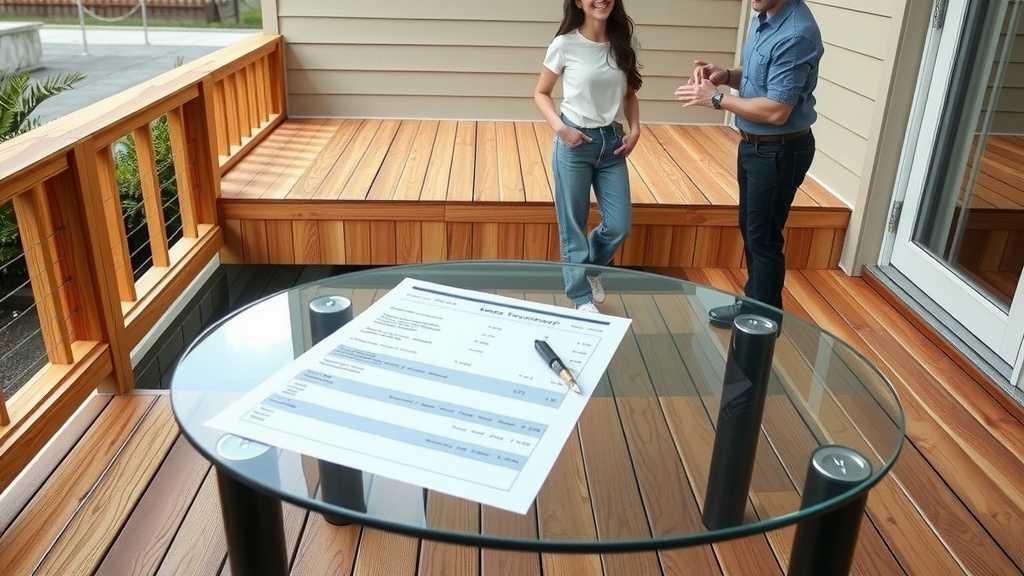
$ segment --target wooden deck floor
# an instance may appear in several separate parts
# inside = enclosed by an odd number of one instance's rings
[[[344,119],[288,119],[223,176],[219,207],[226,230],[226,262],[290,264],[387,264],[477,258],[558,260],[550,160],[553,134],[545,123]],[[628,160],[634,208],[633,228],[618,257],[620,265],[741,267],[742,247],[737,224],[735,170],[737,133],[726,126],[644,125],[641,140]],[[787,227],[787,264],[794,269],[831,269],[837,265],[851,209],[810,178],[799,190]]]
[[[1024,574],[1024,487],[1018,480],[1024,476],[1024,410],[976,382],[867,281],[834,271],[798,271],[790,274],[785,295],[786,307],[849,342],[879,366],[899,392],[908,420],[907,442],[893,472],[870,494],[853,573],[871,576],[899,575]],[[141,393],[135,396],[95,398],[31,469],[0,498],[0,555],[9,574],[224,574],[228,571],[212,467],[191,449],[175,428],[166,395]],[[781,575],[788,555],[788,531],[703,548],[644,555],[578,556],[497,552],[432,543],[357,527],[333,527],[319,518],[286,505],[286,531],[291,549],[293,574],[430,575],[726,574],[740,576]],[[667,273],[736,292],[743,278],[742,271],[731,269],[661,269]]]

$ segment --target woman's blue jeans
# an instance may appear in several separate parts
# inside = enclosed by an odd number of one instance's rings
[[[812,132],[791,141],[759,143],[740,142],[738,152],[739,224],[744,246],[748,278],[744,290],[746,296],[777,308],[782,308],[782,294],[786,270],[783,231],[796,191],[803,181],[815,155],[815,140]]]
[[[562,262],[585,264],[607,265],[630,231],[632,210],[628,174],[625,156],[612,153],[622,145],[623,127],[618,121],[601,128],[580,128],[563,117],[563,122],[578,129],[593,140],[571,148],[565,146],[556,135],[554,142],[552,160],[555,189],[555,204],[560,240]],[[566,295],[577,306],[592,301],[592,291],[586,276],[595,274],[587,273],[585,267],[573,266],[563,268]],[[591,187],[594,191],[602,221],[587,235],[587,222],[590,206]]]

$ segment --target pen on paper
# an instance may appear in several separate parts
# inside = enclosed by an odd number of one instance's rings
[[[577,393],[582,393],[575,379],[561,360],[545,340],[537,339],[535,342],[535,348],[544,360],[549,366],[571,389]]]

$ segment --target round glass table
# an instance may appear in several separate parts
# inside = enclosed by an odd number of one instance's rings
[[[904,416],[897,395],[884,376],[865,358],[836,337],[795,316],[749,303],[730,330],[708,325],[707,310],[734,302],[738,296],[673,278],[627,269],[598,267],[608,299],[600,305],[603,315],[629,318],[629,326],[527,512],[520,514],[361,470],[237,436],[210,426],[211,420],[407,278],[518,299],[524,302],[571,307],[564,295],[564,275],[584,272],[561,263],[513,261],[467,261],[375,268],[336,276],[277,293],[236,311],[205,331],[182,355],[171,380],[172,411],[187,439],[216,467],[232,568],[235,572],[287,573],[280,516],[282,500],[317,512],[335,524],[355,523],[434,540],[500,549],[582,553],[639,551],[707,544],[796,524],[789,574],[819,574],[826,563],[833,574],[848,571],[868,491],[890,470],[904,439]],[[362,434],[375,415],[362,406],[357,420],[334,421],[332,430]],[[311,428],[310,442],[327,441]],[[495,409],[502,407],[503,396],[495,395]],[[405,417],[412,421],[420,414],[411,410]]]

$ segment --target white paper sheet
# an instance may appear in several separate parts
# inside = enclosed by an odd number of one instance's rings
[[[208,426],[254,440],[522,514],[528,510],[628,328],[630,320],[441,285],[407,278],[358,316],[210,420]],[[533,349],[535,339],[546,339],[578,381],[582,394],[571,391]]]

